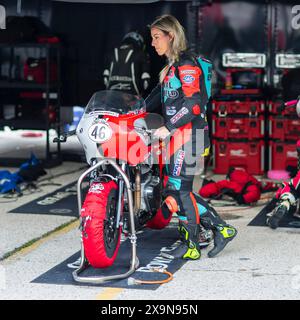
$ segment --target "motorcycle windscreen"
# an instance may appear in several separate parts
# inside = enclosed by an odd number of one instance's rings
[[[110,114],[112,115],[129,114],[133,113],[134,114],[140,113],[141,111],[145,111],[145,103],[143,99],[137,96],[123,92],[114,90],[103,90],[94,93],[89,102],[85,110],[85,114],[105,112],[108,116]]]

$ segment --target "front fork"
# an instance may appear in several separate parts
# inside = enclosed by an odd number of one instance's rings
[[[122,176],[119,176],[118,183],[118,195],[117,212],[116,227],[117,229],[120,227],[122,211],[123,209],[123,201],[124,185],[124,181],[122,178]],[[121,169],[124,171],[122,172],[126,172],[126,163],[121,164]]]

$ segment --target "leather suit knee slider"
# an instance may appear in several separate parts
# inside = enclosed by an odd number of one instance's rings
[[[170,196],[168,196],[165,200],[165,204],[166,204],[170,212],[175,213],[176,213],[180,210],[179,209],[177,202],[174,197]]]

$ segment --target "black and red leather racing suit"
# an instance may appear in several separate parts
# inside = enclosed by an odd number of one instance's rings
[[[206,118],[206,106],[208,98],[203,72],[194,57],[187,53],[180,55],[179,61],[170,66],[166,76],[161,84],[157,85],[146,99],[146,103],[147,111],[150,112],[155,109],[160,105],[162,106],[162,114],[165,120],[165,125],[170,132],[170,137],[166,143],[167,158],[164,168],[164,198],[170,195],[176,200],[178,207],[179,220],[189,225],[191,233],[196,235],[197,225],[199,225],[201,215],[205,215],[209,211],[214,212],[200,196],[192,192],[194,176],[203,166],[203,155],[208,152],[210,144],[209,142],[208,125]],[[211,219],[218,223],[224,222],[218,217]]]

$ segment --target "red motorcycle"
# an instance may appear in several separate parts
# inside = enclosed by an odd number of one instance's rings
[[[80,212],[80,225],[82,242],[80,267],[72,273],[74,278],[77,282],[98,283],[105,281],[126,278],[135,271],[138,266],[138,259],[136,253],[136,225],[157,229],[161,229],[167,226],[171,219],[171,214],[164,214],[162,207],[163,203],[161,195],[163,190],[162,180],[163,156],[162,141],[152,140],[152,132],[165,123],[161,115],[146,113],[144,100],[132,95],[118,91],[99,91],[94,94],[88,104],[75,132],[84,149],[86,156],[86,161],[91,167],[81,175],[78,181],[78,204]],[[112,266],[117,256],[120,245],[122,232],[129,235],[132,255],[130,268],[127,273],[104,277],[85,277],[78,275],[90,265],[95,268],[106,268]],[[87,178],[89,182],[89,188],[82,205],[82,182]],[[61,142],[65,141],[68,135],[59,137]]]

